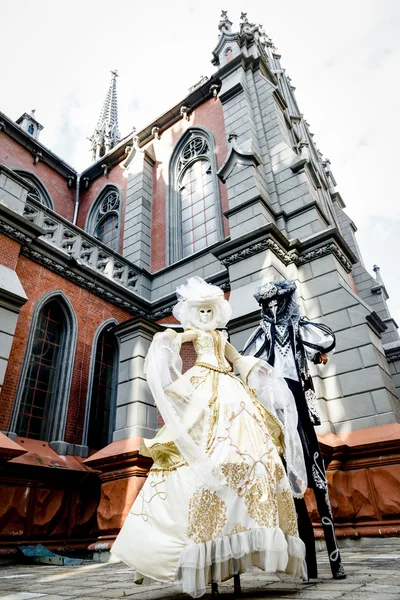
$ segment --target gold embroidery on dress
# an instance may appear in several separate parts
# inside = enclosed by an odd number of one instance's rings
[[[208,376],[208,373],[204,374],[206,375],[198,376],[194,376],[190,377],[190,382],[192,386],[196,389],[200,385],[206,381]]]
[[[269,478],[264,478],[254,482],[251,487],[249,487],[245,496],[245,501],[250,517],[258,524],[263,527],[278,527],[277,516],[277,499],[274,485],[274,481]]]
[[[221,466],[221,470],[224,476],[229,487],[234,490],[237,490],[244,479],[250,468],[247,463],[223,463]]]
[[[189,502],[188,537],[196,543],[200,543],[208,541],[220,535],[226,523],[227,518],[226,515],[227,508],[225,503],[216,493],[204,488],[198,488],[194,493]]]
[[[243,532],[248,531],[248,528],[247,528],[242,524],[239,522],[237,522],[232,529],[230,535],[232,535]]]
[[[216,436],[218,421],[219,420],[220,406],[219,402],[216,402],[218,395],[219,374],[214,372],[213,374],[212,387],[212,396],[209,401],[208,404],[210,408],[209,426],[208,437],[206,445],[206,453],[210,452],[215,440]]]
[[[153,481],[149,481],[149,485],[153,490],[154,492],[148,500],[145,499],[143,490],[140,492],[139,497],[141,500],[141,512],[137,513],[133,512],[133,506],[130,511],[132,515],[137,516],[141,516],[146,523],[149,519],[149,515],[145,511],[145,505],[147,505],[156,497],[162,500],[166,500],[167,496],[165,491],[159,491],[156,487],[164,483],[165,483],[165,479],[161,479],[163,480],[157,482]],[[136,501],[134,505],[135,507]]]
[[[276,463],[275,471],[276,475],[277,482],[280,483],[285,476],[285,473],[284,469],[282,465],[278,463]]]
[[[271,456],[273,449],[273,445],[265,451],[265,453],[257,460],[249,454],[241,451],[241,450],[234,442],[231,435],[231,428],[234,420],[245,411],[257,424],[264,433],[264,428],[261,419],[247,409],[245,402],[240,403],[241,409],[237,414],[233,411],[229,419],[230,424],[226,429],[226,436],[218,436],[218,442],[228,441],[230,446],[235,449],[237,453],[247,465],[247,470],[245,475],[246,479],[242,480],[237,490],[238,495],[241,496],[245,495],[252,484],[256,476],[256,468],[258,464],[262,465],[267,472],[268,478],[275,483],[274,461]]]
[[[279,518],[279,525],[283,532],[288,535],[294,536],[298,536],[298,529],[296,512],[293,497],[291,491],[288,489],[284,489],[278,496]]]

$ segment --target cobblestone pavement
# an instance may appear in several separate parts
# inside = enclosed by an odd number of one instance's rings
[[[361,546],[341,549],[342,557],[347,573],[347,580],[336,581],[331,578],[326,552],[319,552],[318,557],[320,578],[309,583],[295,583],[286,576],[267,575],[258,570],[241,576],[243,595],[243,599],[262,600],[298,600],[302,599],[311,600],[400,600],[400,539],[389,545],[383,545],[384,540],[371,547]],[[132,573],[123,563],[98,563],[88,561],[77,567],[61,567],[38,565],[0,565],[0,600],[27,600],[38,598],[45,600],[65,600],[69,599],[90,600],[127,598],[133,600],[189,600],[188,596],[184,595],[173,585],[138,586],[132,583]],[[220,586],[221,600],[233,600],[233,587],[228,581]],[[211,596],[210,591],[202,599],[209,600]]]

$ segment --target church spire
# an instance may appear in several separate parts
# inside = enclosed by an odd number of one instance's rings
[[[117,96],[116,79],[118,76],[117,70],[111,70],[111,80],[96,127],[93,134],[90,139],[91,143],[92,157],[93,161],[96,161],[114,147],[120,141],[120,134],[118,128],[118,115]]]

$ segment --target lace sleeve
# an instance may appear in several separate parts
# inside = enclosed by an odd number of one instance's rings
[[[321,353],[330,354],[333,352],[336,344],[335,336],[331,329],[327,326],[320,323],[313,323],[302,319],[299,323],[299,336],[305,350],[307,358],[313,362]]]
[[[270,365],[263,360],[259,360],[257,365],[253,367],[248,376],[248,384],[256,393],[260,402],[280,421],[284,438],[284,457],[286,462],[289,481],[294,497],[303,497],[307,487],[307,474],[301,440],[297,429],[298,421],[298,415],[295,401],[291,392],[283,378],[276,376],[275,371]]]

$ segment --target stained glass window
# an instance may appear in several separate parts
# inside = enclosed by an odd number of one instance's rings
[[[56,398],[58,373],[60,368],[59,357],[65,333],[65,323],[62,310],[58,302],[54,300],[45,305],[39,314],[34,334],[33,344],[29,363],[24,385],[17,423],[17,435],[46,441],[49,423]]]
[[[106,446],[110,443],[113,423],[111,422],[113,418],[113,403],[115,395],[115,387],[116,383],[114,362],[116,349],[116,344],[114,335],[105,329],[100,335],[97,343],[90,406],[89,426],[87,444],[89,448],[97,450]]]

